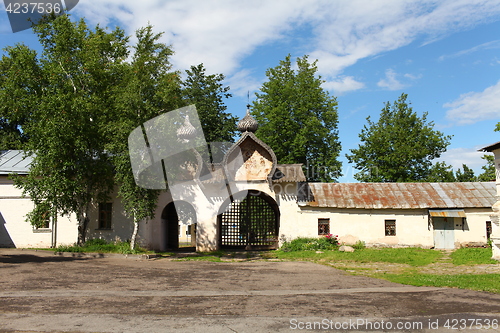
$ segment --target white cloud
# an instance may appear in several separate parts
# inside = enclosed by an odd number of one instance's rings
[[[388,69],[385,74],[386,74],[385,78],[380,80],[377,84],[379,87],[384,88],[390,90],[399,90],[405,87],[407,87],[397,79],[397,74],[394,70],[390,69]]]
[[[223,73],[229,76],[241,70],[243,60],[258,48],[278,40],[295,45],[304,54],[310,54],[312,60],[318,59],[318,70],[325,80],[335,82],[345,68],[364,58],[374,56],[407,45],[422,36],[430,42],[453,32],[487,20],[500,13],[500,2],[496,0],[445,0],[437,2],[433,0],[402,1],[386,0],[315,1],[289,0],[260,1],[256,0],[174,0],[166,1],[106,0],[102,1],[81,1],[73,11],[85,17],[92,23],[110,24],[117,23],[131,33],[136,29],[150,23],[155,26],[155,31],[166,31],[162,41],[173,46],[176,53],[173,58],[175,67],[182,70],[203,62],[209,72]],[[288,32],[304,27],[307,35],[300,40],[292,40],[294,35]],[[343,84],[346,88],[353,83],[345,79],[339,86]]]
[[[447,118],[460,125],[470,124],[489,119],[500,119],[500,81],[495,85],[491,86],[480,92],[471,92],[461,95],[457,100],[443,105],[446,108],[452,108],[447,111]]]
[[[341,76],[332,81],[328,81],[323,84],[322,87],[327,90],[333,90],[336,96],[341,95],[347,92],[358,90],[364,88],[364,83],[357,81],[351,76]]]
[[[230,77],[226,79],[226,83],[231,87],[230,93],[236,96],[247,96],[248,92],[250,94],[250,98],[254,97],[254,93],[260,89],[262,82],[256,79],[253,74],[250,70],[245,69],[240,71],[239,71]]]
[[[203,62],[208,71],[222,73],[229,75],[239,67],[239,61],[254,50],[258,46],[284,37],[283,33],[291,28],[292,21],[296,24],[300,21],[300,17],[307,14],[309,6],[301,1],[202,1],[195,0],[164,1],[108,0],[99,4],[82,2],[78,7],[81,13],[92,21],[109,23],[114,20],[118,20],[120,25],[124,25],[129,33],[149,23],[155,26],[155,31],[165,31],[163,42],[173,45],[175,53],[173,60],[177,68],[186,68]]]
[[[481,44],[471,48],[457,52],[453,54],[448,55],[444,55],[438,58],[441,61],[449,58],[453,58],[472,53],[483,50],[496,49],[500,49],[500,40],[495,40],[485,43]]]
[[[486,153],[477,151],[483,147],[479,146],[471,148],[456,148],[450,149],[445,152],[441,156],[437,161],[443,161],[453,166],[453,170],[458,170],[459,168],[463,171],[462,165],[466,164],[468,167],[473,169],[476,175],[478,175],[484,171],[480,168],[486,163],[481,157]]]

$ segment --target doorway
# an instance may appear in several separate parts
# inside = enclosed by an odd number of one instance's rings
[[[279,220],[279,209],[275,200],[268,195],[260,191],[250,190],[246,196],[228,203],[226,208],[223,213],[218,215],[219,239],[219,248],[254,250],[274,249],[278,248]]]
[[[454,217],[433,217],[434,233],[434,247],[437,249],[455,249],[454,226]]]

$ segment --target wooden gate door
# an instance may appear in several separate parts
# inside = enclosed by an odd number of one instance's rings
[[[242,200],[236,200],[231,203],[224,212],[218,216],[219,232],[219,243],[221,248],[228,248],[252,250],[265,249],[276,249],[278,245],[279,215],[279,211],[277,206],[273,199],[260,192],[254,191],[250,191],[248,195]]]
[[[438,217],[433,217],[434,233],[434,243],[436,249],[455,249],[454,228],[454,219],[451,217],[446,218]]]

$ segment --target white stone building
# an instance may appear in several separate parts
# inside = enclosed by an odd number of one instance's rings
[[[497,189],[494,182],[474,183],[307,183],[300,164],[287,165],[279,164],[271,148],[253,134],[258,125],[248,113],[238,124],[242,136],[225,155],[222,163],[212,164],[206,163],[194,153],[192,160],[187,161],[190,180],[183,183],[182,195],[173,200],[171,192],[165,191],[160,195],[154,219],[140,222],[139,243],[148,248],[158,250],[176,249],[182,243],[192,242],[198,251],[209,251],[219,249],[278,249],[280,242],[298,237],[321,237],[326,234],[338,235],[341,243],[352,244],[362,240],[368,246],[415,246],[444,249],[487,244],[488,238],[498,235],[498,209],[494,212],[492,208],[496,201]],[[35,229],[25,221],[25,215],[33,208],[29,198],[20,198],[21,191],[15,188],[7,176],[11,172],[24,173],[29,172],[29,161],[23,159],[20,151],[8,151],[0,154],[0,246],[23,247],[49,247],[54,245],[75,243],[77,239],[77,223],[74,217],[59,217],[56,223],[50,222],[44,229]],[[95,238],[128,240],[132,234],[133,222],[124,216],[123,208],[118,198],[114,197],[109,203],[95,203],[86,238]],[[495,152],[498,163],[500,144],[484,149]],[[189,238],[185,233],[189,229]]]

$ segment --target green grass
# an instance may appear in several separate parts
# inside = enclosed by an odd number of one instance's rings
[[[428,274],[413,273],[409,274],[383,274],[376,276],[385,279],[389,281],[399,283],[417,286],[453,287],[457,288],[491,292],[496,293],[500,293],[500,274],[466,274],[448,275]]]
[[[100,239],[92,239],[87,241],[84,245],[80,246],[76,245],[66,246],[62,245],[54,249],[55,252],[67,252],[90,253],[112,253],[129,254],[146,253],[150,252],[138,247],[132,251],[130,248],[130,242],[116,242],[108,243],[107,241]]]
[[[369,262],[381,262],[407,264],[413,266],[423,266],[434,262],[443,255],[440,252],[428,249],[414,248],[365,248],[350,252],[326,251],[323,253],[316,253],[316,251],[293,251],[289,252],[277,251],[269,255],[279,259],[292,260],[319,260],[336,261]]]
[[[461,248],[454,251],[451,255],[452,263],[455,265],[465,265],[488,264],[494,264],[499,262],[491,258],[492,254],[492,248]]]

